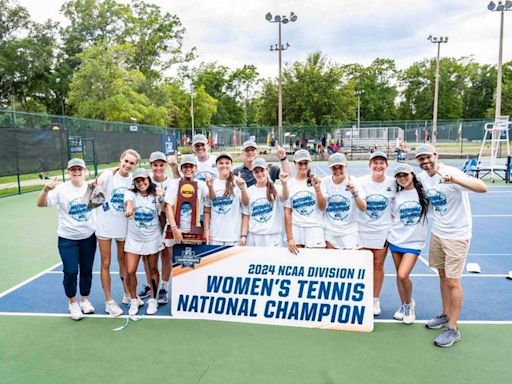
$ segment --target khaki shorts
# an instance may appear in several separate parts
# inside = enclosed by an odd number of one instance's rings
[[[463,272],[470,243],[470,240],[442,239],[433,234],[430,241],[429,256],[429,265],[434,268],[439,269],[444,269],[447,278],[460,278]]]

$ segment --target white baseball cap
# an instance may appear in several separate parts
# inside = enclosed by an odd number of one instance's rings
[[[338,153],[334,153],[329,157],[328,164],[329,168],[330,168],[337,165],[347,166],[347,160],[344,154]]]
[[[293,158],[294,162],[308,161],[310,162],[312,161],[310,153],[306,150],[304,149],[300,149],[295,152]]]
[[[268,168],[268,166],[266,160],[263,158],[257,158],[252,162],[253,170],[258,167],[261,168]]]
[[[79,158],[73,158],[69,160],[67,165],[67,169],[69,169],[76,166],[86,169],[86,166],[84,160]]]

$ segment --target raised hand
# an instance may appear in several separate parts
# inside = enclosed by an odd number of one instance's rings
[[[206,172],[205,173],[205,181],[208,188],[209,188],[213,187],[213,183],[214,179],[212,175],[210,173]]]
[[[244,179],[240,177],[240,172],[238,175],[234,175],[234,179],[235,183],[239,189],[245,189],[245,187],[246,183]]]
[[[281,182],[281,183],[285,183],[289,180],[289,176],[288,173],[284,172],[281,171],[279,174],[279,178]]]
[[[47,192],[51,190],[55,189],[58,183],[58,178],[56,177],[53,178],[45,182],[44,186],[44,190]]]
[[[452,175],[444,174],[442,174],[438,171],[436,171],[437,174],[441,176],[441,183],[446,184],[450,184],[454,183],[454,180]]]
[[[286,151],[279,143],[279,142],[276,141],[275,146],[275,150],[276,154],[280,160],[287,156]]]

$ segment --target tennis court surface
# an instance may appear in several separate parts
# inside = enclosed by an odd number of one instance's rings
[[[61,282],[62,276],[56,245],[56,214],[54,210],[35,209],[35,193],[0,199],[3,247],[0,260],[0,383],[45,382],[52,383],[79,380],[83,382],[132,382],[136,380],[155,380],[180,383],[278,383],[405,382],[507,382],[511,374],[509,349],[512,338],[512,281],[505,278],[512,268],[512,248],[509,243],[512,224],[512,188],[504,185],[490,186],[488,194],[470,194],[473,214],[473,237],[467,262],[480,264],[481,274],[463,273],[464,303],[461,318],[462,342],[447,350],[433,346],[432,341],[438,332],[425,329],[422,323],[439,312],[440,305],[437,274],[427,266],[428,246],[424,251],[412,274],[418,322],[409,327],[391,319],[398,305],[393,264],[389,256],[386,262],[386,277],[381,298],[383,313],[376,320],[375,331],[369,334],[205,321],[176,320],[169,317],[169,305],[160,306],[157,315],[130,323],[121,331],[112,331],[126,323],[126,318],[111,319],[105,314],[99,274],[99,256],[96,257],[91,301],[96,309],[96,314],[79,322],[69,320]],[[117,267],[113,262],[113,290],[116,300],[120,303],[122,292],[120,282],[116,277]],[[365,166],[353,166],[353,174],[364,174]],[[314,170],[320,176],[329,171],[323,164]],[[139,283],[145,279],[141,269],[138,275]]]

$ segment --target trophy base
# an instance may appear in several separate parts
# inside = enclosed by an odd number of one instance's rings
[[[165,232],[165,238],[166,242],[171,241],[177,244],[199,245],[205,242],[204,238],[203,233],[187,233],[183,232],[182,235],[183,240],[180,242],[175,241],[173,237],[172,230],[171,231],[169,226]]]

